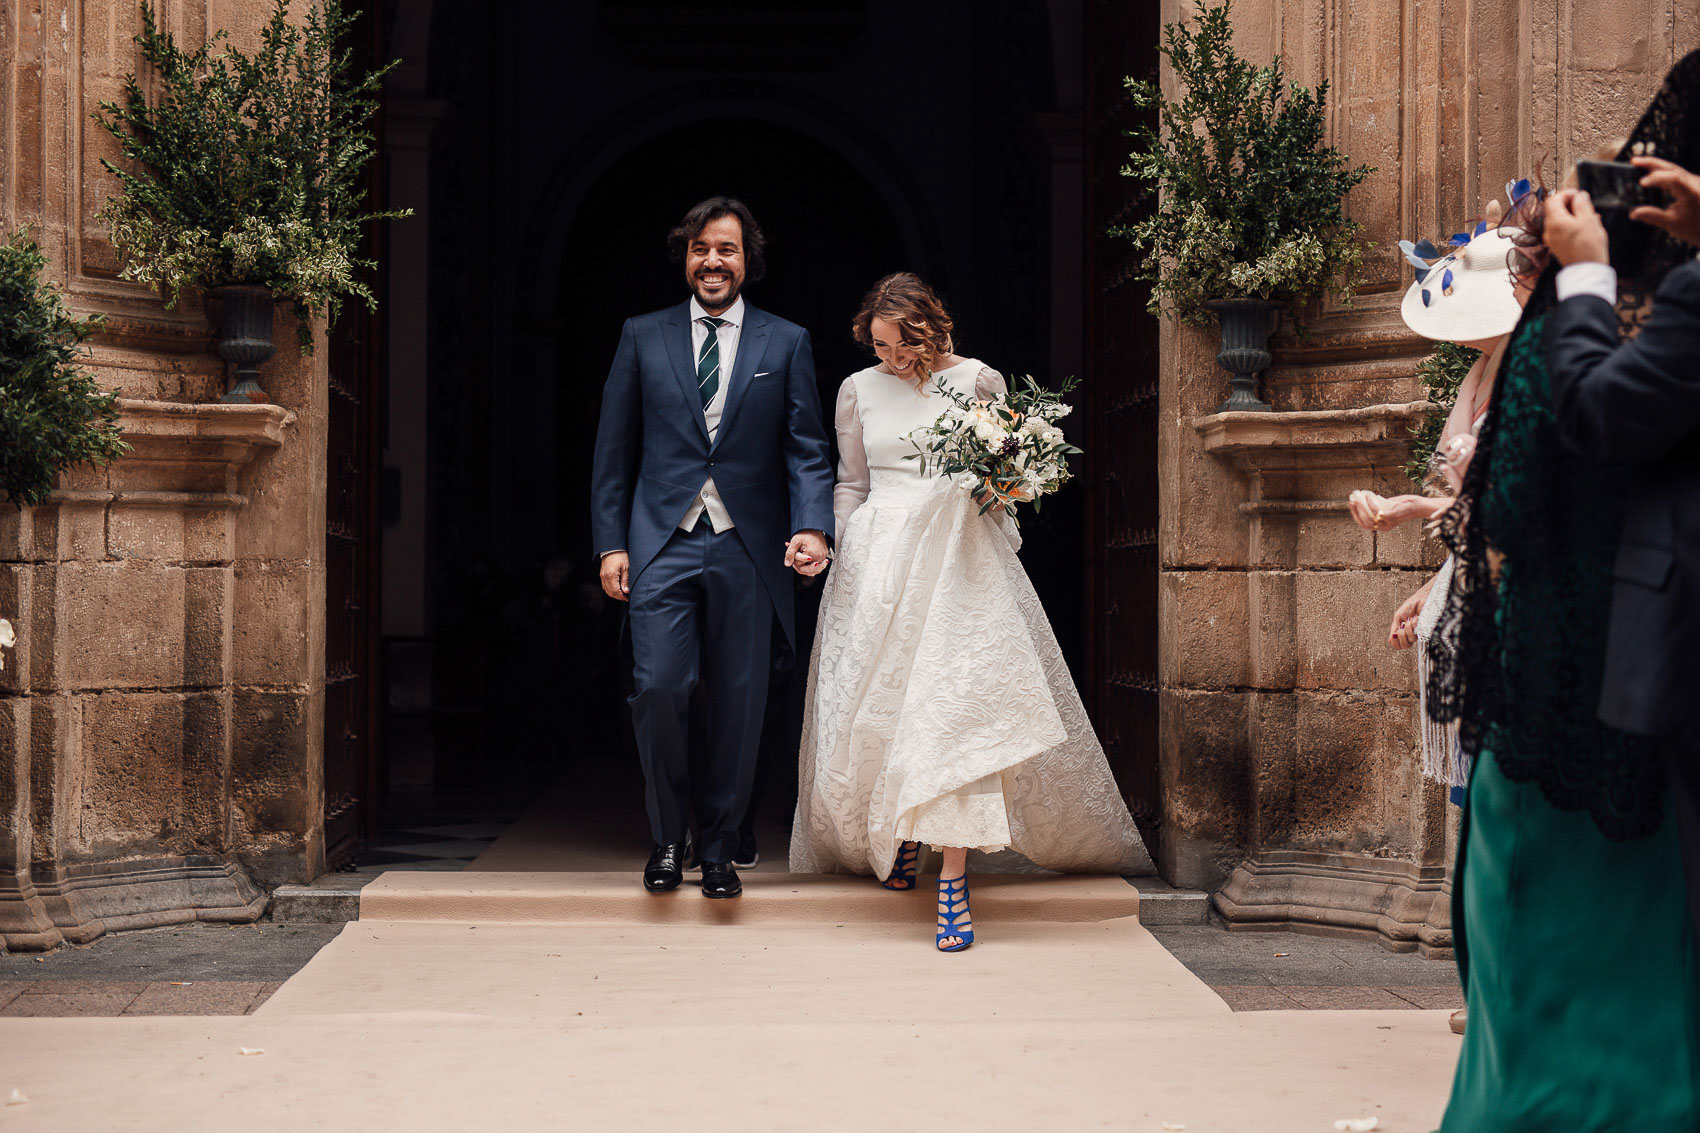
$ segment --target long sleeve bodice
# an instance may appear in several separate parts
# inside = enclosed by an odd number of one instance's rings
[[[846,531],[848,518],[868,498],[876,475],[921,479],[924,475],[920,460],[905,459],[918,451],[906,437],[915,430],[931,425],[950,403],[934,389],[918,390],[914,382],[870,367],[846,378],[839,389],[834,418],[839,447],[838,477],[834,492],[834,513],[839,533]],[[983,400],[1002,396],[1007,390],[1002,375],[977,360],[967,359],[934,375],[956,391]]]

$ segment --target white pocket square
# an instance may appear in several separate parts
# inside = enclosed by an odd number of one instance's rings
[[[758,378],[763,376],[767,376],[773,372],[771,371],[764,371],[762,372],[758,372],[751,376]]]

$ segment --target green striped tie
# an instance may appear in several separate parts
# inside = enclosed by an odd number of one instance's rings
[[[712,316],[706,316],[698,320],[707,325],[708,329],[697,363],[697,374],[702,403],[705,411],[720,387],[720,359],[717,330],[728,321]]]

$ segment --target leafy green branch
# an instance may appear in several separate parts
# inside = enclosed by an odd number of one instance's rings
[[[81,464],[102,465],[129,449],[119,436],[117,399],[114,393],[102,390],[90,374],[76,366],[87,338],[99,328],[99,319],[78,320],[71,314],[58,290],[41,278],[47,259],[21,228],[0,244],[0,489],[15,507],[41,504],[53,489],[61,472]]]
[[[1136,276],[1152,285],[1151,313],[1169,313],[1189,324],[1203,325],[1210,319],[1205,303],[1213,299],[1256,297],[1285,303],[1297,321],[1306,302],[1329,291],[1348,302],[1361,280],[1364,243],[1360,224],[1345,216],[1344,197],[1374,171],[1369,165],[1351,165],[1339,150],[1326,144],[1326,81],[1313,89],[1289,84],[1279,57],[1264,67],[1243,59],[1232,46],[1231,0],[1215,8],[1196,0],[1193,24],[1167,24],[1161,49],[1183,94],[1177,99],[1166,98],[1155,80],[1126,79],[1130,104],[1146,118],[1128,132],[1133,147],[1122,175],[1139,180],[1144,191],[1141,218],[1111,228],[1110,234],[1131,240],[1137,255]]]
[[[340,0],[313,0],[301,26],[289,19],[290,0],[276,0],[252,55],[230,46],[222,28],[195,50],[185,50],[158,27],[153,3],[143,0],[137,45],[158,78],[159,96],[151,103],[134,73],[126,77],[121,101],[103,101],[92,117],[117,140],[124,163],[102,160],[122,189],[98,213],[124,263],[121,277],[157,286],[174,306],[185,288],[204,290],[226,284],[261,284],[292,303],[304,352],[312,349],[308,319],[322,313],[333,319],[345,298],[376,306],[376,297],[361,275],[377,265],[359,255],[362,228],[371,221],[409,216],[410,210],[366,212],[364,170],[376,151],[371,126],[383,77],[398,61],[359,75],[349,43],[355,16],[343,10]]]

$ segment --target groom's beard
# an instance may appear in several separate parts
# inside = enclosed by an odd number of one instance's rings
[[[741,280],[728,275],[728,283],[718,294],[718,298],[712,299],[702,283],[694,277],[690,281],[691,288],[699,303],[707,312],[714,313],[730,308],[736,301],[741,291]]]

